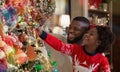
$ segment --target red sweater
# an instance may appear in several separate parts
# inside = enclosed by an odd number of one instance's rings
[[[55,49],[63,53],[71,56],[72,57],[73,67],[74,70],[72,71],[77,72],[110,72],[110,69],[109,64],[107,58],[100,53],[97,53],[93,55],[88,55],[90,54],[86,53],[83,47],[76,44],[67,44],[54,37],[51,35],[44,32],[43,33],[41,36],[41,39],[42,37],[45,41],[46,42],[50,45]]]

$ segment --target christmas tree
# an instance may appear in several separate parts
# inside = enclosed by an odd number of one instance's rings
[[[1,0],[0,3],[0,28],[1,26],[0,33],[0,46],[0,60],[2,63],[0,66],[3,66],[1,70],[1,71],[3,70],[9,72],[21,72],[25,71],[32,72],[58,72],[57,66],[57,62],[56,61],[52,61],[48,58],[52,57],[49,51],[45,46],[44,43],[39,37],[37,33],[37,28],[45,23],[46,20],[50,18],[53,14],[55,10],[55,1],[53,0]]]

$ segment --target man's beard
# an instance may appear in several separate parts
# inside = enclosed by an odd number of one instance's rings
[[[67,42],[72,44],[75,43],[81,43],[82,37],[84,35],[81,35],[77,37],[73,40],[72,41],[67,38]]]

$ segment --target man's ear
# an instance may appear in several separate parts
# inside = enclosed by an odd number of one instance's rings
[[[99,41],[98,40],[97,45],[100,45],[101,43],[101,41]]]

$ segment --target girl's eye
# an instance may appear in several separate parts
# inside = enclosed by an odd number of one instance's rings
[[[71,29],[71,27],[68,28]]]

